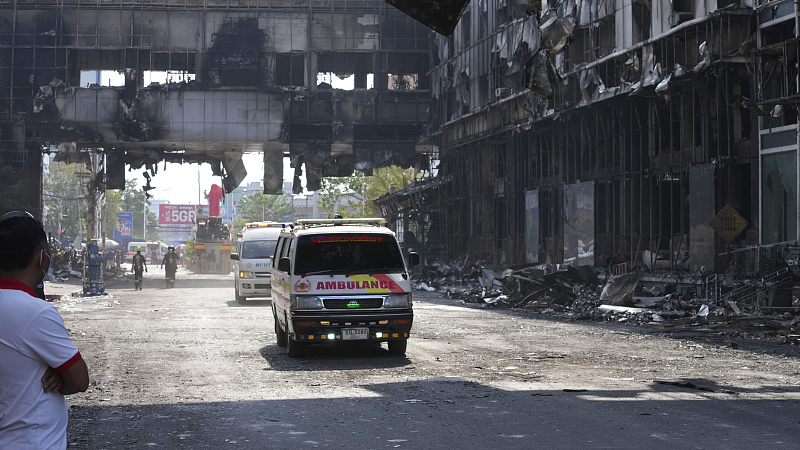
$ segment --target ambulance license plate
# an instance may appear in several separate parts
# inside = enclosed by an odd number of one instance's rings
[[[342,340],[363,340],[368,338],[369,328],[343,328],[342,331]]]

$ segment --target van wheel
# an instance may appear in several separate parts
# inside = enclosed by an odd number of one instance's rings
[[[406,353],[407,345],[407,339],[403,339],[401,340],[393,340],[387,341],[389,353],[393,355],[403,355]]]
[[[238,304],[245,304],[246,302],[246,297],[242,296],[239,294],[238,287],[236,287],[235,290],[235,299]]]
[[[303,345],[293,339],[288,333],[283,333],[286,335],[286,339],[287,355],[290,357],[297,357],[302,355],[303,351]]]
[[[285,331],[281,327],[276,315],[273,314],[275,326],[276,342],[279,347],[287,347],[287,337]]]

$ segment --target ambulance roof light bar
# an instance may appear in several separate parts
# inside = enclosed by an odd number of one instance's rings
[[[245,223],[245,228],[253,228],[274,227],[282,227],[286,224],[278,222],[252,222],[250,223]]]
[[[301,219],[297,220],[297,224],[304,227],[317,226],[351,225],[360,225],[383,226],[386,222],[384,218],[337,218],[335,219]]]

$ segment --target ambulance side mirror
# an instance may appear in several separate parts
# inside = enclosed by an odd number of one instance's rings
[[[231,253],[230,255],[230,259],[235,261],[239,261],[240,259],[239,255],[236,253]]]
[[[282,272],[289,272],[291,267],[290,266],[290,259],[287,257],[281,257],[279,260],[278,266],[278,270]]]

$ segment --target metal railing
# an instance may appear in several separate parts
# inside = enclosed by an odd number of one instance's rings
[[[747,307],[752,311],[771,308],[771,306],[762,305],[759,299],[763,296],[768,296],[768,292],[786,285],[792,283],[793,279],[792,275],[788,268],[784,267],[772,273],[740,285],[729,291],[724,294],[720,295],[721,288],[719,283],[720,279],[720,275],[713,275],[705,279],[706,285],[705,289],[708,301],[719,306],[731,305],[729,302]]]

